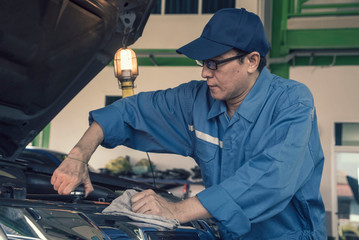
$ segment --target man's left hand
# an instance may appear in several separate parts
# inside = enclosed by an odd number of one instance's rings
[[[132,211],[137,212],[135,213],[149,214],[166,217],[166,218],[171,219],[178,219],[176,215],[176,207],[175,203],[169,202],[167,201],[162,197],[156,194],[153,190],[149,189],[148,189],[134,195],[131,199],[132,207]]]

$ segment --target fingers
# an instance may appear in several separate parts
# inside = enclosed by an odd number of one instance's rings
[[[82,183],[78,181],[79,180],[73,178],[69,178],[66,176],[60,177],[62,176],[58,177],[57,177],[56,181],[53,182],[54,189],[61,195],[68,195],[72,192]],[[94,189],[88,177],[83,184],[84,184],[85,197],[87,197]]]
[[[144,191],[139,193],[135,195],[131,198],[132,207],[132,211],[137,212],[135,213],[150,214],[166,217],[171,219],[175,218],[174,216],[173,207],[174,207],[172,203],[166,201],[165,199],[158,195],[152,190],[146,190]]]
[[[93,191],[93,187],[90,180],[87,167],[83,163],[75,161],[68,161],[64,160],[56,170],[55,170],[51,179],[51,183],[56,191],[61,195],[68,195],[73,191],[82,183],[84,184],[85,196],[86,196]]]
[[[150,206],[150,204],[143,203],[141,204],[136,204],[136,206],[132,208],[133,212],[144,214],[151,214],[151,210],[154,208]]]
[[[89,180],[84,183],[85,195],[85,199],[92,191],[93,193],[94,189],[92,185],[90,180],[88,179]]]
[[[54,190],[55,190],[61,195],[67,195],[71,193],[79,184],[78,181],[74,181],[73,179],[68,177],[67,175],[60,173],[58,173],[56,177],[56,181],[55,179],[52,184],[53,184]]]
[[[57,179],[57,171],[55,170],[51,178],[51,184],[54,185]]]
[[[58,190],[58,194],[63,195],[68,195],[75,190],[78,185],[77,183],[77,185],[73,184],[69,183],[71,184],[66,184],[62,183],[59,188]]]
[[[138,193],[131,198],[132,207],[132,211],[139,213],[145,213],[151,210],[151,209],[155,207],[153,206],[155,201],[156,201],[155,197],[155,193],[151,190],[152,192],[145,190],[145,191]]]
[[[152,189],[149,189],[145,190],[134,195],[131,199],[132,204],[147,196],[152,195],[156,195],[156,194]]]

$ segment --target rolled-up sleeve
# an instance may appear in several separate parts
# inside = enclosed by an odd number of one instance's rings
[[[192,150],[191,143],[191,139],[188,128],[188,119],[190,119],[190,113],[193,100],[194,87],[183,85],[176,88],[161,91],[149,92],[144,92],[134,96],[119,100],[109,106],[90,112],[89,119],[90,124],[94,121],[100,124],[104,132],[104,139],[102,146],[109,148],[115,147],[119,145],[124,145],[142,151],[159,152],[174,153],[186,156],[190,155]]]

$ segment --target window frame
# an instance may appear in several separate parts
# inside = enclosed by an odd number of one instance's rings
[[[212,14],[216,11],[220,9],[222,8],[220,8],[211,13],[212,12],[207,13],[203,13],[203,1],[205,0],[198,0],[198,4],[197,8],[198,8],[196,13],[166,13],[166,0],[156,0],[161,2],[160,7],[161,5],[160,13],[156,12],[155,14],[154,12],[151,14],[158,15],[203,15]],[[237,2],[236,0],[226,0],[229,1],[233,1],[234,3],[234,8],[236,8]],[[224,0],[220,0],[222,1]]]

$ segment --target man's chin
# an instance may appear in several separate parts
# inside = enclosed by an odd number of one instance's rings
[[[224,97],[219,95],[220,94],[216,94],[212,92],[211,91],[211,95],[213,99],[218,100],[224,100]]]

